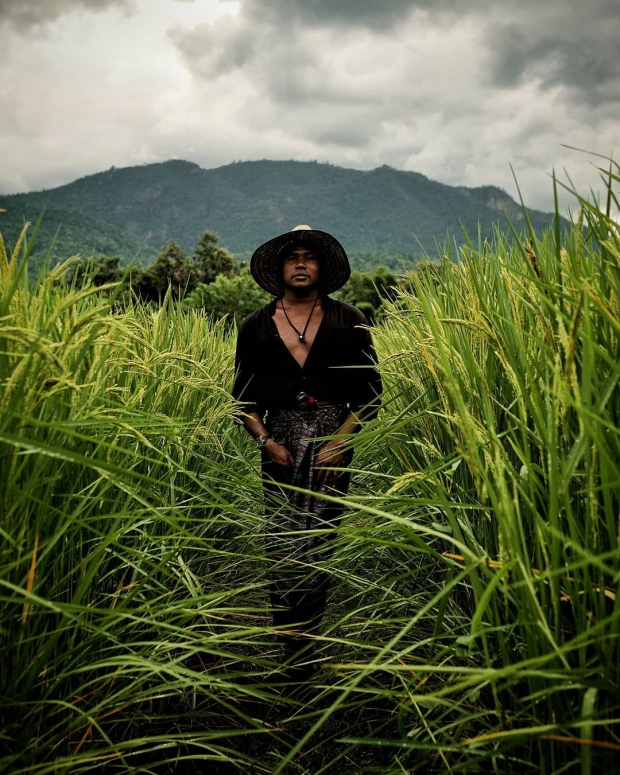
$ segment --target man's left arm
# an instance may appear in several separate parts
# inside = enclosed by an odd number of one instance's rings
[[[319,469],[317,479],[318,486],[331,487],[340,472],[336,469],[342,467],[344,460],[344,453],[343,449],[349,437],[356,433],[361,427],[363,416],[363,411],[350,411],[336,434],[337,438],[332,439],[323,446],[317,455],[315,467]]]
[[[342,466],[344,461],[343,449],[350,437],[359,431],[364,420],[375,418],[381,404],[382,382],[377,366],[377,359],[369,328],[356,326],[353,331],[354,339],[351,353],[353,364],[361,367],[355,378],[356,392],[355,400],[351,404],[351,410],[334,438],[325,444],[318,453],[315,465],[319,470],[317,483],[321,486],[331,486],[339,473],[336,469]]]

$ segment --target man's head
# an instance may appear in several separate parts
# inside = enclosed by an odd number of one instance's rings
[[[295,293],[308,293],[320,286],[320,259],[315,250],[309,245],[298,244],[292,246],[283,253],[281,260],[281,269],[284,291],[289,290]]]
[[[342,245],[328,233],[312,229],[308,226],[304,225],[276,237],[257,248],[252,257],[250,267],[254,279],[260,286],[276,297],[282,296],[286,288],[298,293],[319,287],[321,293],[328,294],[332,293],[344,285],[350,276],[349,261]]]

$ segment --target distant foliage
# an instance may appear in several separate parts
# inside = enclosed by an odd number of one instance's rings
[[[187,291],[192,289],[198,281],[193,272],[187,255],[174,240],[169,240],[160,252],[155,261],[146,271],[135,288],[143,300],[154,301],[162,300],[170,287],[172,296],[176,300],[183,298]]]
[[[121,263],[145,266],[156,256],[156,248],[143,242],[130,233],[110,223],[82,212],[52,206],[34,193],[25,195],[0,196],[0,208],[6,211],[0,213],[0,231],[9,250],[14,246],[26,222],[36,223],[39,217],[43,216],[30,264],[31,274],[48,258],[51,265],[75,256],[84,257],[102,255],[121,257]]]
[[[111,283],[122,281],[125,270],[120,266],[121,256],[114,256],[100,255],[84,259],[75,264],[71,274],[71,281],[78,286],[82,285],[87,281],[98,287]]]
[[[77,287],[88,284],[98,287],[114,283],[123,283],[120,300],[133,297],[157,306],[161,304],[169,289],[173,301],[181,302],[188,308],[204,311],[215,318],[228,318],[229,322],[239,324],[248,314],[269,302],[271,297],[255,283],[248,268],[226,248],[219,245],[219,236],[212,231],[204,230],[191,258],[173,239],[166,242],[153,263],[145,269],[138,266],[123,268],[121,256],[99,255],[84,259],[75,264],[69,279]],[[383,301],[396,299],[399,289],[415,292],[414,276],[426,276],[438,269],[436,262],[421,259],[409,273],[397,275],[389,266],[381,265],[368,272],[353,271],[349,281],[336,295],[338,299],[358,307],[368,318],[370,322],[376,322],[383,317]],[[392,260],[393,265],[399,256],[375,253],[365,255],[368,262],[382,256]]]
[[[398,280],[395,274],[386,267],[381,266],[372,274],[365,273],[356,271],[352,273],[348,282],[338,294],[338,298],[342,301],[352,304],[360,309],[371,321],[381,317],[382,299],[394,299],[396,295],[398,286]]]
[[[352,269],[360,272],[371,273],[381,267],[385,267],[394,272],[399,274],[412,269],[421,261],[426,260],[426,256],[421,249],[416,252],[368,251],[366,252],[348,252],[348,255]]]
[[[185,303],[189,308],[202,309],[216,318],[228,317],[238,324],[250,313],[268,303],[271,297],[257,285],[247,269],[243,269],[238,276],[229,277],[220,273],[211,284],[200,283],[187,298]]]
[[[200,283],[207,284],[214,282],[221,275],[231,279],[238,271],[239,266],[233,255],[227,249],[218,246],[219,236],[211,231],[207,230],[203,234],[194,252],[194,266],[200,277]]]
[[[207,230],[203,234],[194,252],[192,261],[174,240],[170,240],[164,245],[155,261],[132,287],[143,300],[157,302],[163,299],[169,287],[173,298],[177,301],[182,300],[199,286],[207,286],[220,277],[231,279],[240,268],[233,256],[227,249],[217,246],[219,236]]]
[[[80,260],[74,266],[70,274],[70,281],[79,286],[89,283],[97,287],[117,282],[123,282],[126,291],[132,290],[135,295],[143,301],[158,304],[162,302],[169,289],[173,300],[181,301],[200,286],[207,286],[221,277],[231,280],[239,271],[240,265],[228,250],[217,245],[220,237],[211,231],[205,231],[194,251],[192,260],[174,240],[168,240],[161,249],[154,262],[144,270],[139,267],[122,267],[120,256],[99,255]]]

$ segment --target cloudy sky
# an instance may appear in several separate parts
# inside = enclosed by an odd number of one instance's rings
[[[103,169],[181,158],[210,168],[237,160],[268,159],[320,160],[363,170],[386,164],[456,185],[498,184],[515,196],[512,164],[528,205],[546,210],[552,207],[550,174],[554,167],[564,181],[564,168],[582,193],[598,185],[597,158],[563,147],[567,145],[600,154],[620,156],[620,2],[614,0],[369,0],[0,0],[0,193],[51,187]]]

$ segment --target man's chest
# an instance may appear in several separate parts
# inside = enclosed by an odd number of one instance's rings
[[[285,314],[283,310],[276,310],[273,320],[277,330],[279,343],[286,349],[301,368],[303,368],[320,331],[324,316],[323,310],[317,309],[309,316],[296,314],[292,312]]]

